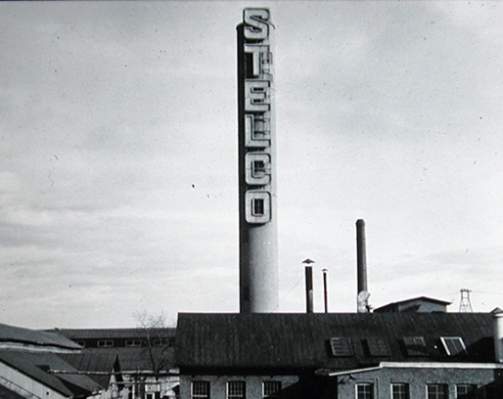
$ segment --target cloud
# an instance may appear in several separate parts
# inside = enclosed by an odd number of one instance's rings
[[[227,311],[238,310],[237,136],[235,30],[245,3],[168,3],[85,4],[71,2],[60,6],[50,3],[0,3],[0,50],[7,56],[0,66],[0,261],[0,317],[6,322],[31,326],[128,326],[135,310],[150,309],[173,314],[180,310]],[[354,221],[361,216],[367,220],[369,267],[375,305],[403,297],[404,291],[449,297],[461,285],[494,287],[496,265],[500,263],[501,172],[501,78],[500,24],[503,8],[493,3],[485,9],[480,4],[319,2],[315,3],[269,3],[275,24],[275,64],[279,231],[282,310],[303,310],[302,258],[316,258],[318,270],[328,266],[333,310],[354,310],[355,262]],[[487,295],[486,306],[496,299]]]

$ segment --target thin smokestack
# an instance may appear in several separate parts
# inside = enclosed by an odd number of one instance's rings
[[[324,296],[324,309],[325,313],[328,313],[328,297],[327,278],[327,269],[325,268],[323,269],[322,270],[323,274],[323,278]]]
[[[306,313],[313,313],[314,306],[313,303],[313,285],[312,264],[316,262],[310,259],[306,259],[301,263],[305,264],[305,280],[306,302]]]
[[[312,266],[306,265],[305,268],[305,272],[306,294],[306,312],[309,313],[313,313],[313,285]]]
[[[363,291],[368,291],[367,286],[367,275],[366,254],[365,231],[365,223],[363,219],[358,219],[356,222],[356,228],[357,250],[357,294]]]
[[[366,254],[365,231],[365,223],[363,219],[358,219],[356,222],[357,253],[357,313],[365,313],[369,312],[370,307],[368,303],[368,298],[369,296],[367,284],[367,271]]]

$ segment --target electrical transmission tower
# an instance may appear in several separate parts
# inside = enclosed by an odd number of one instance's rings
[[[462,288],[460,291],[461,297],[460,301],[459,312],[473,312],[473,309],[471,303],[470,295],[471,291],[470,289]]]

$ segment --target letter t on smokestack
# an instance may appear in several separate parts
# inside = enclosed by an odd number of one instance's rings
[[[358,313],[367,313],[369,310],[368,299],[369,295],[367,285],[367,275],[366,254],[365,231],[365,223],[363,219],[358,219],[356,222],[357,255],[357,309]]]

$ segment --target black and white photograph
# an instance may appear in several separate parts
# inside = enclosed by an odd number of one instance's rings
[[[199,1],[0,1],[0,399],[503,399],[503,128],[503,1]]]

